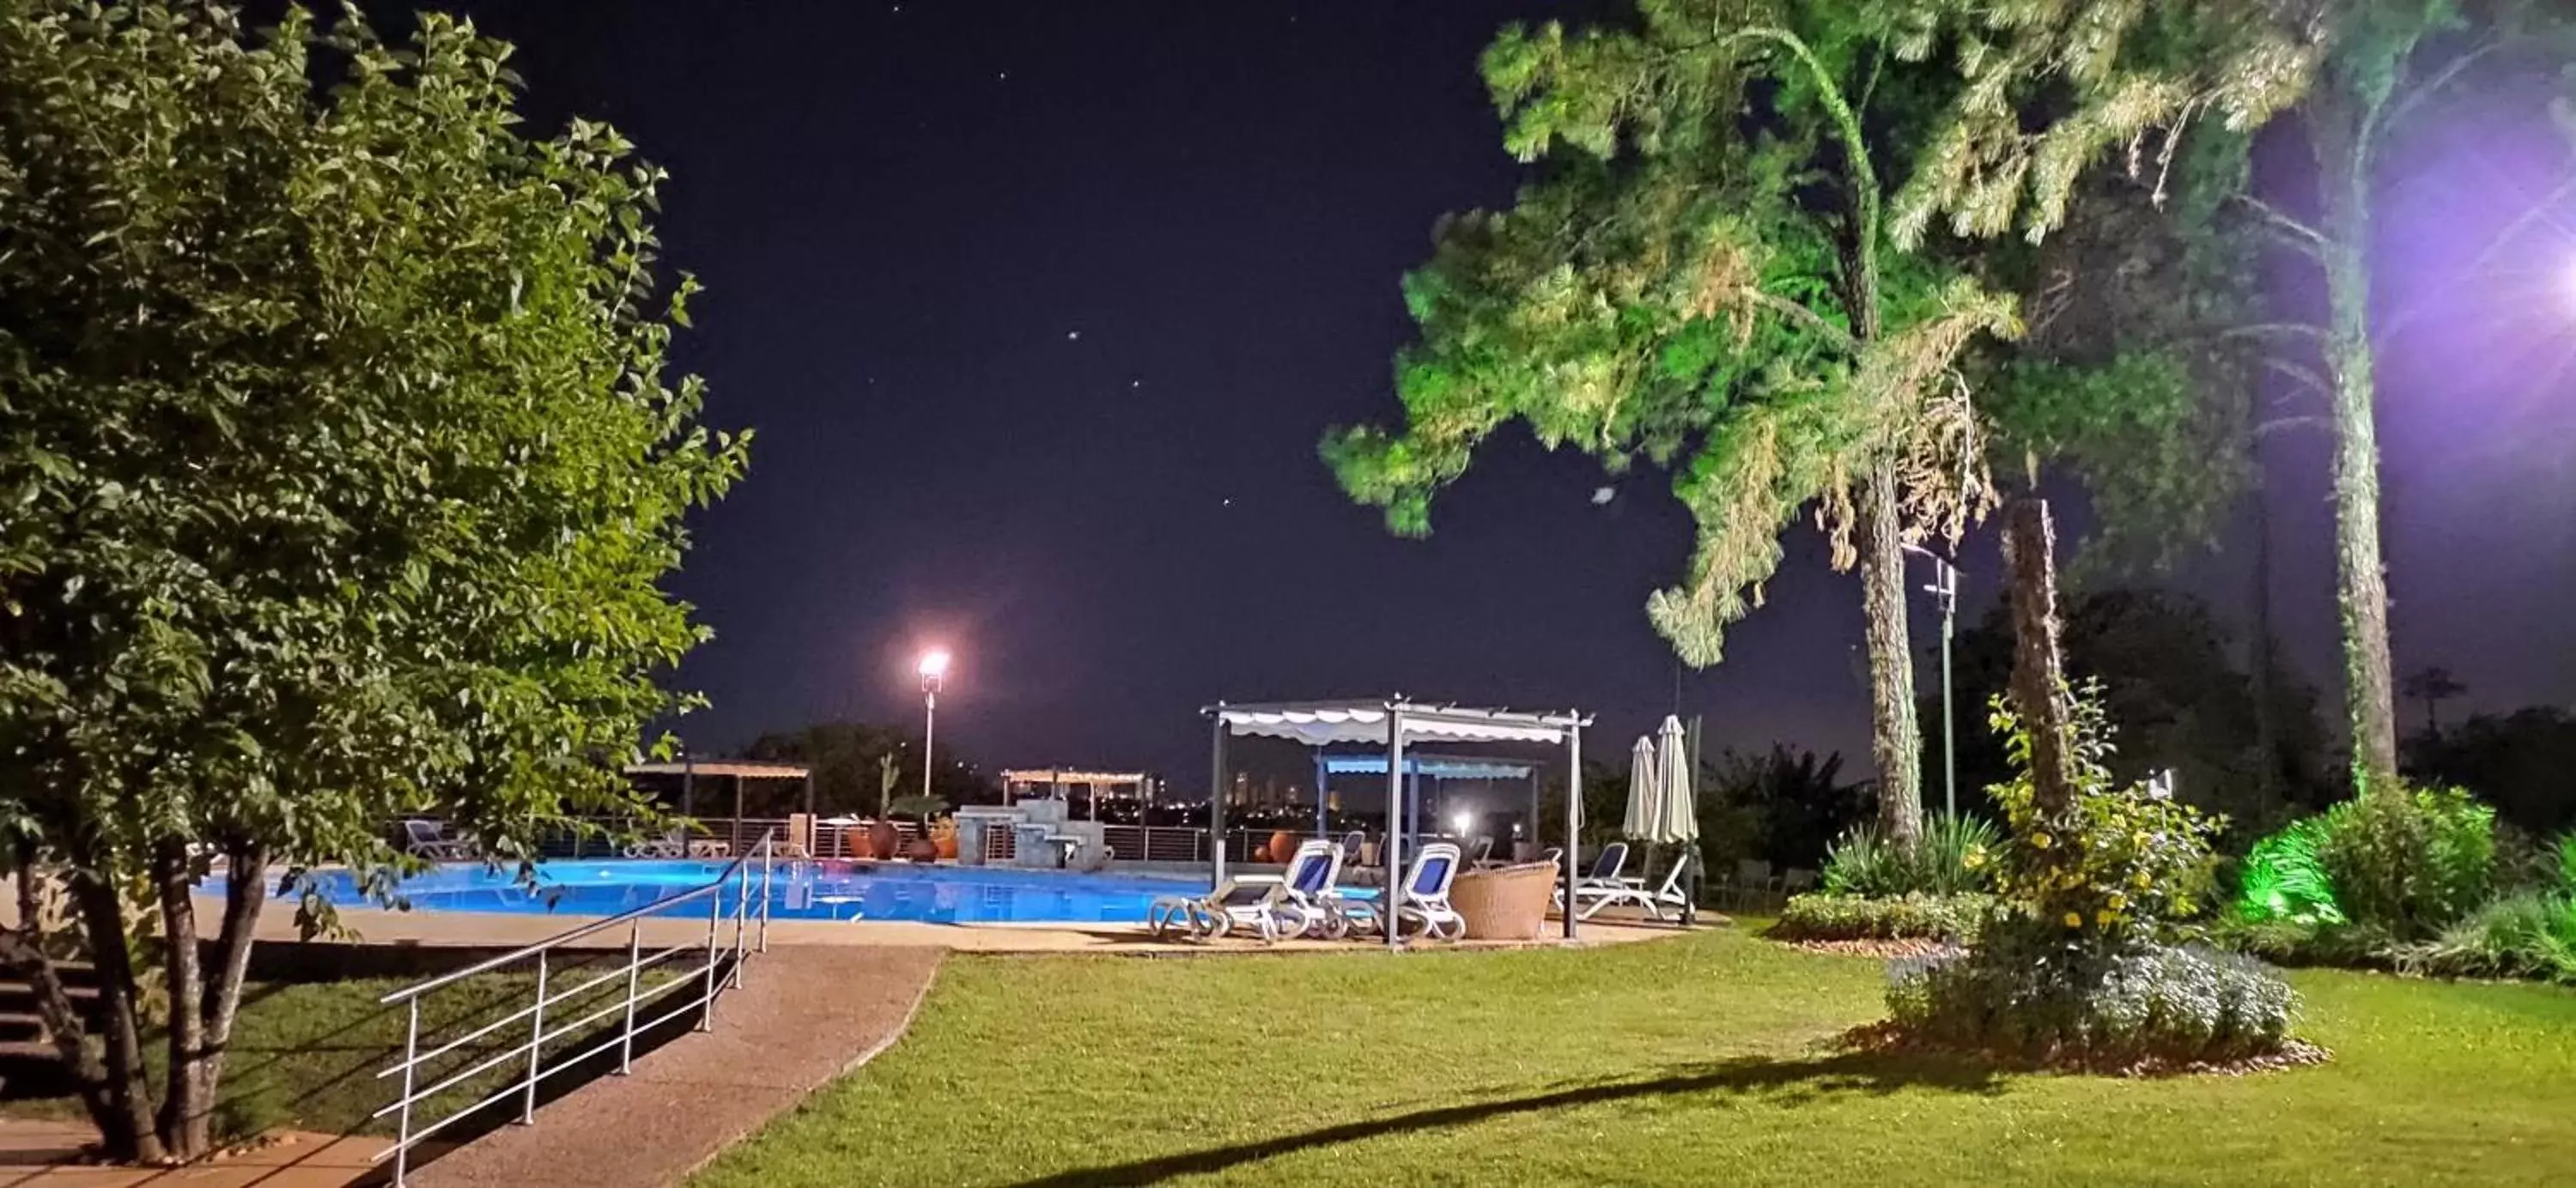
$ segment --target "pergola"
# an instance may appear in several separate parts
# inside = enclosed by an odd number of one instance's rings
[[[1421,821],[1421,780],[1490,780],[1528,779],[1529,783],[1530,824],[1533,837],[1538,823],[1540,795],[1538,775],[1543,764],[1523,758],[1418,753],[1405,756],[1402,762],[1407,788],[1406,818]],[[1387,774],[1393,765],[1385,754],[1329,754],[1319,750],[1313,755],[1316,772],[1316,818],[1319,837],[1326,829],[1330,774]]]
[[[734,791],[733,818],[738,821],[742,818],[745,781],[753,779],[793,779],[802,781],[802,811],[809,816],[813,813],[814,784],[810,768],[802,765],[779,762],[744,760],[701,760],[685,758],[677,762],[633,764],[623,768],[628,776],[644,775],[679,776],[681,780],[680,814],[684,817],[694,817],[694,784],[698,777],[732,778]]]
[[[1407,743],[1535,743],[1565,746],[1568,765],[1567,832],[1569,856],[1562,869],[1565,904],[1574,903],[1573,839],[1578,836],[1581,795],[1581,732],[1593,719],[1579,712],[1535,713],[1414,701],[1399,694],[1381,698],[1335,701],[1250,704],[1218,703],[1201,710],[1211,721],[1210,833],[1214,839],[1212,872],[1216,885],[1225,882],[1224,809],[1227,771],[1226,748],[1229,737],[1284,738],[1317,750],[1333,743],[1383,743],[1388,784],[1388,815],[1384,915],[1389,948],[1400,945],[1394,921],[1403,896],[1406,751]],[[1564,911],[1564,936],[1575,939],[1580,928],[1573,911]]]
[[[1019,787],[1046,787],[1050,799],[1067,800],[1064,789],[1069,785],[1083,786],[1087,791],[1086,801],[1092,821],[1099,820],[1099,800],[1103,787],[1133,786],[1142,791],[1150,777],[1144,773],[1100,772],[1066,768],[1004,770],[1001,774],[1005,791],[1005,805],[1010,802],[1012,790]]]

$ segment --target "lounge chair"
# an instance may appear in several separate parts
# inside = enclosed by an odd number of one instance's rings
[[[466,842],[449,834],[441,822],[423,819],[405,819],[403,823],[405,851],[413,856],[434,862],[471,860],[474,856]]]
[[[1649,892],[1641,880],[1617,879],[1604,883],[1587,882],[1577,885],[1578,919],[1588,920],[1607,907],[1621,905],[1639,907],[1652,919],[1663,920],[1666,908],[1678,913],[1687,906],[1687,897],[1682,885],[1687,862],[1676,860],[1661,886]]]
[[[1630,850],[1625,842],[1611,842],[1599,852],[1589,872],[1578,875],[1575,887],[1578,898],[1590,891],[1611,889],[1631,885],[1621,876]],[[1559,886],[1554,893],[1554,903],[1557,910],[1565,910],[1563,887]]]
[[[1471,868],[1481,868],[1489,864],[1488,860],[1493,848],[1493,841],[1491,837],[1480,837],[1475,840],[1473,848],[1466,859],[1466,865]]]
[[[1465,938],[1466,921],[1448,902],[1452,883],[1462,863],[1460,849],[1452,843],[1429,843],[1421,849],[1401,885],[1403,889],[1394,915],[1399,932],[1418,925],[1427,938],[1453,941]]]
[[[1298,846],[1282,877],[1245,876],[1229,880],[1204,896],[1164,896],[1149,905],[1147,926],[1158,937],[1185,937],[1201,940],[1218,938],[1238,927],[1248,927],[1267,942],[1327,928],[1327,918],[1340,919],[1339,913],[1321,901],[1335,884],[1344,857],[1340,845],[1309,839]]]

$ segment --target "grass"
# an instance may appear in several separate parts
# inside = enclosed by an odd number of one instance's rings
[[[1591,951],[1150,959],[1085,957],[951,959],[909,1034],[891,1051],[728,1152],[691,1182],[698,1188],[860,1184],[1431,1183],[1526,1184],[2044,1182],[2563,1183],[2576,1162],[2576,992],[2523,984],[2449,984],[2328,970],[2292,974],[2308,1004],[2298,1033],[2335,1051],[2331,1065],[2245,1077],[2140,1081],[1998,1073],[1971,1062],[1837,1053],[1828,1042],[1846,1028],[1881,1017],[1882,969],[1871,960],[1803,953],[1734,931]]]
[[[333,1134],[392,1135],[395,1119],[369,1116],[398,1096],[399,1081],[376,1078],[377,1071],[401,1060],[408,1018],[404,1007],[380,1005],[379,998],[418,980],[364,978],[322,982],[256,982],[246,985],[235,1029],[233,1051],[217,1094],[215,1127],[224,1141],[244,1139],[278,1126]],[[423,999],[422,1046],[426,1050],[525,1007],[532,1000],[534,974],[515,973],[480,975]],[[418,1082],[424,1088],[525,1042],[525,1021],[497,1030],[423,1066]],[[523,1060],[508,1060],[416,1105],[416,1117],[434,1119],[481,1100],[525,1072]],[[12,1088],[0,1113],[21,1117],[84,1118],[78,1099],[61,1093],[22,1097]],[[549,1031],[624,998],[621,979],[548,1006]],[[550,1036],[545,1047],[548,1061],[586,1048],[621,1019],[614,1014],[559,1042]],[[623,951],[585,958],[582,966],[554,971],[554,994],[598,976],[597,962],[623,960]],[[684,988],[647,1005],[649,1018],[693,997]],[[156,1035],[147,1051],[157,1089],[163,1065],[162,1041]],[[542,1101],[580,1078],[568,1072],[547,1081]],[[646,974],[647,985],[667,979],[669,971],[659,967]]]

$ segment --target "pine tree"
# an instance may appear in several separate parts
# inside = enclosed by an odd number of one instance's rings
[[[1443,221],[1432,262],[1406,280],[1421,338],[1396,363],[1406,430],[1352,429],[1328,437],[1324,453],[1353,497],[1385,508],[1393,531],[1426,533],[1431,494],[1466,471],[1475,447],[1508,421],[1524,421],[1547,446],[1582,448],[1616,472],[1641,462],[1669,470],[1699,532],[1684,580],[1648,599],[1649,619],[1691,665],[1718,662],[1725,628],[1755,606],[1781,555],[1780,532],[1813,505],[1838,563],[1862,574],[1883,829],[1897,839],[1916,834],[1920,797],[1902,546],[1914,538],[1952,535],[1990,503],[1984,423],[1971,399],[1963,356],[1976,343],[2020,332],[2012,299],[1980,280],[1972,249],[1914,252],[1936,225],[1968,244],[2020,228],[2036,241],[2064,221],[2078,178],[2109,149],[2210,110],[2254,122],[2299,84],[2301,47],[2254,24],[2193,23],[2131,0],[1897,3],[1880,0],[1641,0],[1634,25],[1570,32],[1558,24],[1505,30],[1481,63],[1515,154],[1540,168],[1510,212],[1475,212]]]

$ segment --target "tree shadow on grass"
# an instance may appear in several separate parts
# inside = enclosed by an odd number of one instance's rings
[[[1606,1103],[1714,1093],[1762,1097],[1765,1102],[1796,1107],[1840,1096],[1881,1095],[1917,1087],[1977,1095],[1999,1093],[2002,1081],[1995,1068],[1971,1060],[1927,1055],[1848,1052],[1801,1059],[1750,1057],[1669,1067],[1645,1078],[1557,1084],[1529,1094],[1421,1109],[1232,1145],[1063,1172],[1022,1181],[1019,1188],[1103,1188],[1155,1184],[1175,1177],[1216,1173],[1289,1153],[1376,1138],[1462,1126],[1493,1119]]]

